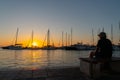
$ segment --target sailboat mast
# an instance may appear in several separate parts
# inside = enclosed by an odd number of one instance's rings
[[[102,29],[102,32],[104,32],[104,26]]]
[[[120,42],[120,21],[119,23],[119,44]]]
[[[70,44],[70,34],[68,34],[68,47]]]
[[[31,41],[31,47],[33,47],[33,37],[34,33],[32,29]]]
[[[100,29],[99,27],[97,34],[101,33],[100,32]],[[98,40],[99,40],[98,36],[97,39]]]
[[[18,33],[19,29],[17,27],[16,37],[15,42],[15,46],[17,43]]]
[[[113,25],[111,23],[111,40],[113,44]]]
[[[63,43],[63,35],[64,33],[62,31],[62,48],[64,46]]]
[[[66,47],[67,45],[67,31],[66,33]]]
[[[48,28],[47,37],[47,46],[51,45],[50,44],[50,32]]]
[[[100,27],[98,30],[98,35],[100,32]]]
[[[93,46],[94,44],[94,33],[92,28],[92,36]]]
[[[72,44],[72,27],[71,29],[71,46]]]

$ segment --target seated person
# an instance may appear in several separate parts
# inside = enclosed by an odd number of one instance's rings
[[[112,44],[110,40],[106,38],[106,33],[104,32],[102,32],[99,34],[98,35],[100,39],[99,38],[98,42],[96,46],[96,50],[95,51],[90,53],[90,58],[92,58],[99,61],[104,61],[104,68],[106,68],[110,67],[110,64],[109,63],[112,57]]]

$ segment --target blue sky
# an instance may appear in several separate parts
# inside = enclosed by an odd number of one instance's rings
[[[120,0],[0,0],[0,36],[1,42],[0,40],[0,45],[3,45],[3,43],[10,43],[13,39],[15,35],[16,30],[17,26],[20,30],[19,33],[19,41],[22,42],[30,38],[30,36],[33,29],[35,36],[36,39],[40,40],[44,40],[44,37],[48,29],[49,28],[51,32],[51,37],[52,35],[53,40],[58,41],[57,44],[61,39],[61,34],[62,32],[70,34],[70,30],[72,27],[73,31],[73,41],[74,43],[78,42],[91,43],[92,41],[92,29],[93,27],[95,37],[95,41],[97,41],[97,34],[100,27],[101,31],[103,27],[108,36],[110,39],[111,24],[113,24],[114,39],[114,43],[118,43],[119,35],[119,31],[118,24],[120,20]]]

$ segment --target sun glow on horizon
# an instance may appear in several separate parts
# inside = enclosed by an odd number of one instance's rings
[[[38,43],[37,42],[33,42],[32,45],[33,47],[37,47],[38,45]]]

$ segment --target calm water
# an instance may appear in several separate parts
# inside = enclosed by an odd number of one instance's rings
[[[33,69],[40,68],[52,68],[56,67],[57,68],[64,67],[79,66],[79,59],[77,58],[82,57],[88,57],[90,51],[73,51],[57,50],[49,50],[51,51],[43,50],[4,50],[0,49],[0,70],[13,69],[22,69],[20,68],[30,69],[35,68]],[[113,56],[118,57],[120,57],[120,52],[118,51],[114,51],[114,52]]]

